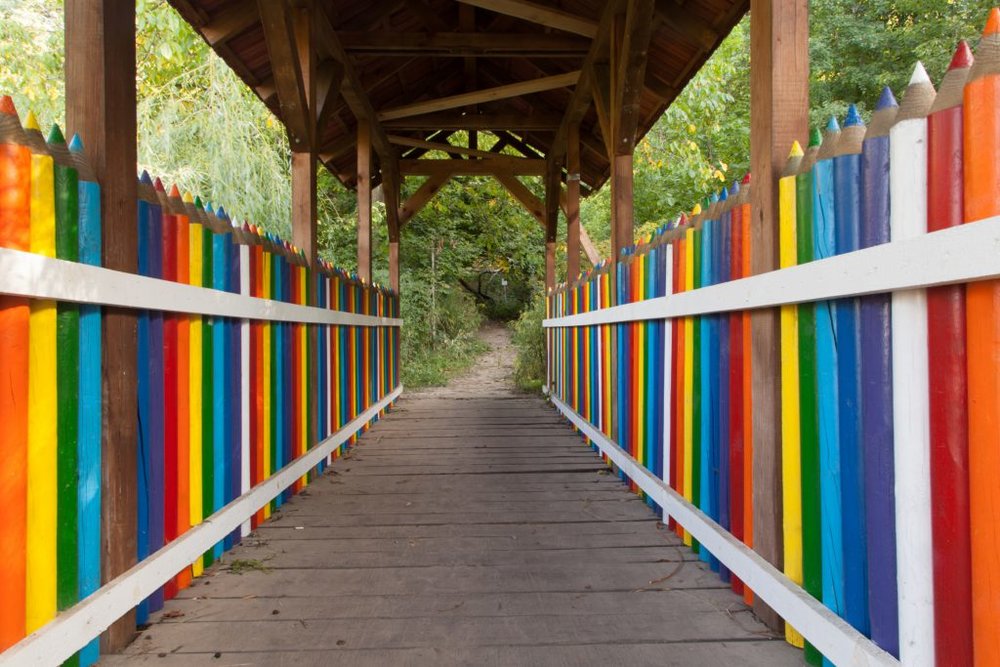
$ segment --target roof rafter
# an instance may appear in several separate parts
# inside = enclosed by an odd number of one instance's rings
[[[415,160],[399,160],[400,174],[405,175],[427,175],[448,174],[452,176],[461,175],[490,175],[495,174],[526,175],[539,175],[545,172],[545,161],[538,159],[519,158],[506,156],[495,156],[491,158],[467,160],[446,159],[440,160],[421,159]]]
[[[257,0],[263,29],[282,117],[288,130],[293,148],[311,146],[314,122],[310,115],[309,106],[296,36],[292,9],[286,0]]]
[[[370,123],[373,146],[378,154],[388,159],[394,156],[395,152],[388,140],[384,129],[379,121],[353,64],[344,49],[324,10],[319,9],[314,16],[317,43],[326,47],[329,55],[342,64],[344,71],[341,93],[356,118],[365,120]],[[269,0],[259,0],[259,2],[266,2]]]
[[[433,174],[425,182],[421,184],[420,188],[404,202],[400,205],[398,215],[400,228],[402,227],[420,211],[440,190],[451,179],[451,174]]]
[[[538,92],[571,86],[576,83],[580,75],[579,70],[559,75],[544,77],[496,87],[414,103],[378,112],[377,116],[380,121],[392,120],[452,109],[470,105],[511,98]]]
[[[624,5],[624,0],[609,0],[604,7],[590,50],[584,61],[582,73],[557,130],[548,158],[554,161],[562,160],[566,152],[566,143],[570,126],[581,122],[590,104],[592,80],[592,66],[607,53],[612,21],[615,14],[619,13]]]
[[[460,2],[521,19],[530,22],[592,38],[598,33],[597,24],[593,21],[565,11],[525,0],[457,0]]]
[[[220,43],[227,41],[250,27],[260,20],[254,0],[242,0],[228,6],[211,20],[200,27],[200,31],[210,46],[214,46]]]
[[[586,55],[590,42],[580,37],[561,35],[505,33],[501,34],[470,32],[426,32],[404,33],[386,31],[382,32],[353,32],[340,34],[342,44],[348,52],[384,56],[467,57],[495,57],[500,56],[523,57],[573,57]]]
[[[387,129],[400,130],[412,130],[439,129],[462,130],[554,130],[559,126],[560,118],[558,114],[551,114],[528,116],[524,114],[510,112],[470,114],[450,112],[434,113],[388,121],[383,124]]]
[[[389,141],[396,145],[407,146],[413,148],[424,148],[428,150],[436,150],[451,154],[457,154],[488,158],[495,157],[495,153],[487,151],[477,150],[465,148],[444,143],[439,143],[394,135],[389,135]]]
[[[628,0],[616,77],[617,86],[614,102],[620,111],[619,122],[613,128],[616,154],[630,154],[634,149],[641,108],[640,103],[644,84],[648,49],[653,30],[654,0]]]
[[[695,16],[675,0],[656,0],[655,7],[655,18],[666,27],[673,34],[706,50],[710,50],[714,48],[720,37],[719,32],[710,24]]]

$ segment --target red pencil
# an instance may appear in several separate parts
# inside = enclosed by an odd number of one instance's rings
[[[743,338],[743,412],[744,462],[743,505],[744,511],[743,542],[749,546],[753,546],[753,464],[752,392],[751,387],[751,328],[749,311],[742,314]],[[741,189],[744,198],[741,207],[742,265],[741,276],[751,276],[751,233],[750,229],[751,217],[751,175],[747,174],[743,179]],[[744,586],[743,600],[748,604],[753,604],[753,594],[749,587]]]
[[[163,317],[163,356],[164,450],[164,543],[169,543],[178,536],[178,505],[179,501],[178,486],[178,378],[177,315],[165,313]],[[162,181],[158,178],[154,181],[154,189],[163,209],[162,224],[162,276],[164,280],[177,281],[177,218],[170,206]],[[172,579],[164,586],[164,598],[169,599],[175,598],[178,588],[176,579]]]

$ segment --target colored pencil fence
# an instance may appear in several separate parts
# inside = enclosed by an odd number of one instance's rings
[[[1000,665],[1000,534],[994,529],[1000,519],[1000,375],[998,371],[1000,198],[1000,11],[993,10],[975,57],[962,42],[937,92],[919,63],[899,104],[886,88],[867,127],[855,108],[811,136],[807,151],[795,143],[778,184],[778,271],[750,275],[753,229],[748,182],[735,184],[622,254],[550,294],[547,303],[548,389],[554,403],[631,484],[662,510],[672,529],[737,592],[758,597],[786,619],[786,641],[804,648],[809,663],[935,665]],[[781,532],[782,573],[752,552],[754,498],[773,491],[754,488],[754,417],[753,390],[753,371],[770,374],[780,389]],[[764,369],[752,369],[751,311],[780,307],[780,351]]]
[[[56,126],[45,141],[32,115],[22,127],[9,97],[0,102],[0,347],[0,450],[0,500],[8,510],[0,541],[0,650],[6,649],[101,587],[101,453],[103,400],[101,365],[102,305],[138,310],[138,467],[136,474],[139,565],[203,523],[208,535],[226,507],[237,505],[244,515],[232,530],[214,535],[201,556],[179,561],[136,606],[139,624],[293,494],[301,490],[400,394],[398,296],[325,263],[310,268],[302,252],[255,226],[231,222],[225,211],[141,174],[137,207],[138,277],[101,269],[100,187],[86,163],[77,136],[68,145]],[[294,469],[314,447],[324,454],[286,483],[284,469]],[[93,664],[98,654],[96,639],[73,658],[76,663]]]

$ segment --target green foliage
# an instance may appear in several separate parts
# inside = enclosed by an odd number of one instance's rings
[[[515,384],[523,390],[531,392],[540,392],[544,381],[546,365],[545,354],[545,335],[542,325],[545,314],[545,299],[539,292],[531,302],[530,306],[523,311],[517,321],[513,323],[513,342],[517,352],[515,363],[514,378]]]
[[[706,194],[743,177],[749,168],[749,18],[738,24],[729,36],[637,146],[634,156],[634,194],[635,228],[637,237],[646,234],[690,208]],[[604,257],[610,253],[610,188],[606,186],[581,204],[581,220]]]
[[[52,123],[65,124],[63,60],[63,22],[62,3],[57,0],[23,0],[19,2],[0,1],[0,64],[0,94],[10,94],[23,119],[30,109],[36,114],[44,131]]]
[[[994,0],[868,0],[864,3],[853,0],[814,0],[810,3],[811,119],[814,124],[823,124],[831,114],[842,117],[848,104],[855,103],[864,111],[873,108],[883,87],[889,85],[899,97],[907,84],[916,61],[922,60],[933,81],[938,82],[944,74],[958,41],[965,38],[974,47]]]

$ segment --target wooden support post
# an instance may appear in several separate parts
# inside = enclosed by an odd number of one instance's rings
[[[372,240],[371,236],[372,226],[371,164],[372,160],[370,124],[365,120],[359,118],[357,130],[357,270],[358,276],[367,281],[371,281]]]
[[[399,206],[401,185],[401,181],[398,171],[398,167],[395,160],[386,160],[382,167],[382,185],[385,205],[389,247],[389,287],[398,294],[400,286],[399,264],[400,216]]]
[[[778,269],[778,243],[777,182],[792,140],[804,140],[808,133],[809,58],[808,53],[808,0],[751,0],[751,169],[755,181],[752,189],[751,270],[755,274]],[[752,354],[753,454],[753,548],[779,570],[783,565],[779,358],[779,313],[777,309],[753,310],[751,317]],[[777,631],[782,620],[758,599],[754,606],[758,616]]]
[[[619,254],[622,249],[632,245],[634,236],[633,177],[633,155],[629,153],[622,155],[616,155],[613,159],[611,179],[613,233],[612,234],[612,257],[616,262],[619,258]]]
[[[65,4],[65,59],[67,128],[83,138],[88,158],[102,187],[102,207],[104,267],[135,274],[137,269],[136,184],[136,87],[135,0],[67,0]],[[104,308],[102,337],[103,434],[102,439],[101,548],[102,583],[108,582],[137,563],[137,508],[136,485],[138,428],[137,419],[137,322],[135,310]],[[132,640],[135,630],[135,616],[131,612],[112,625],[102,637],[102,651],[119,652]]]
[[[613,222],[612,253],[616,261],[622,248],[632,245],[634,237],[633,170],[633,155],[641,110],[640,105],[647,59],[647,52],[652,33],[654,12],[654,0],[628,0],[624,14],[615,15],[612,25],[611,40],[610,86],[612,94],[610,128],[614,141],[614,152],[612,156],[612,218]]]
[[[559,196],[561,188],[560,177],[561,169],[550,162],[545,178],[545,226],[546,292],[556,286],[556,244],[559,206]]]
[[[312,264],[316,259],[317,191],[317,162],[314,152],[292,152],[292,243],[303,250],[308,261]]]
[[[574,124],[570,129],[568,135],[567,158],[566,197],[567,240],[567,281],[575,281],[580,272],[580,233],[581,229],[580,216],[580,156],[579,125]]]
[[[297,57],[302,84],[305,134],[298,143],[290,140],[292,147],[292,243],[304,251],[307,260],[311,265],[316,261],[317,191],[316,120],[318,116],[317,107],[317,81],[313,23],[311,19],[312,7],[310,2],[305,5],[291,9],[294,40],[294,53]]]

